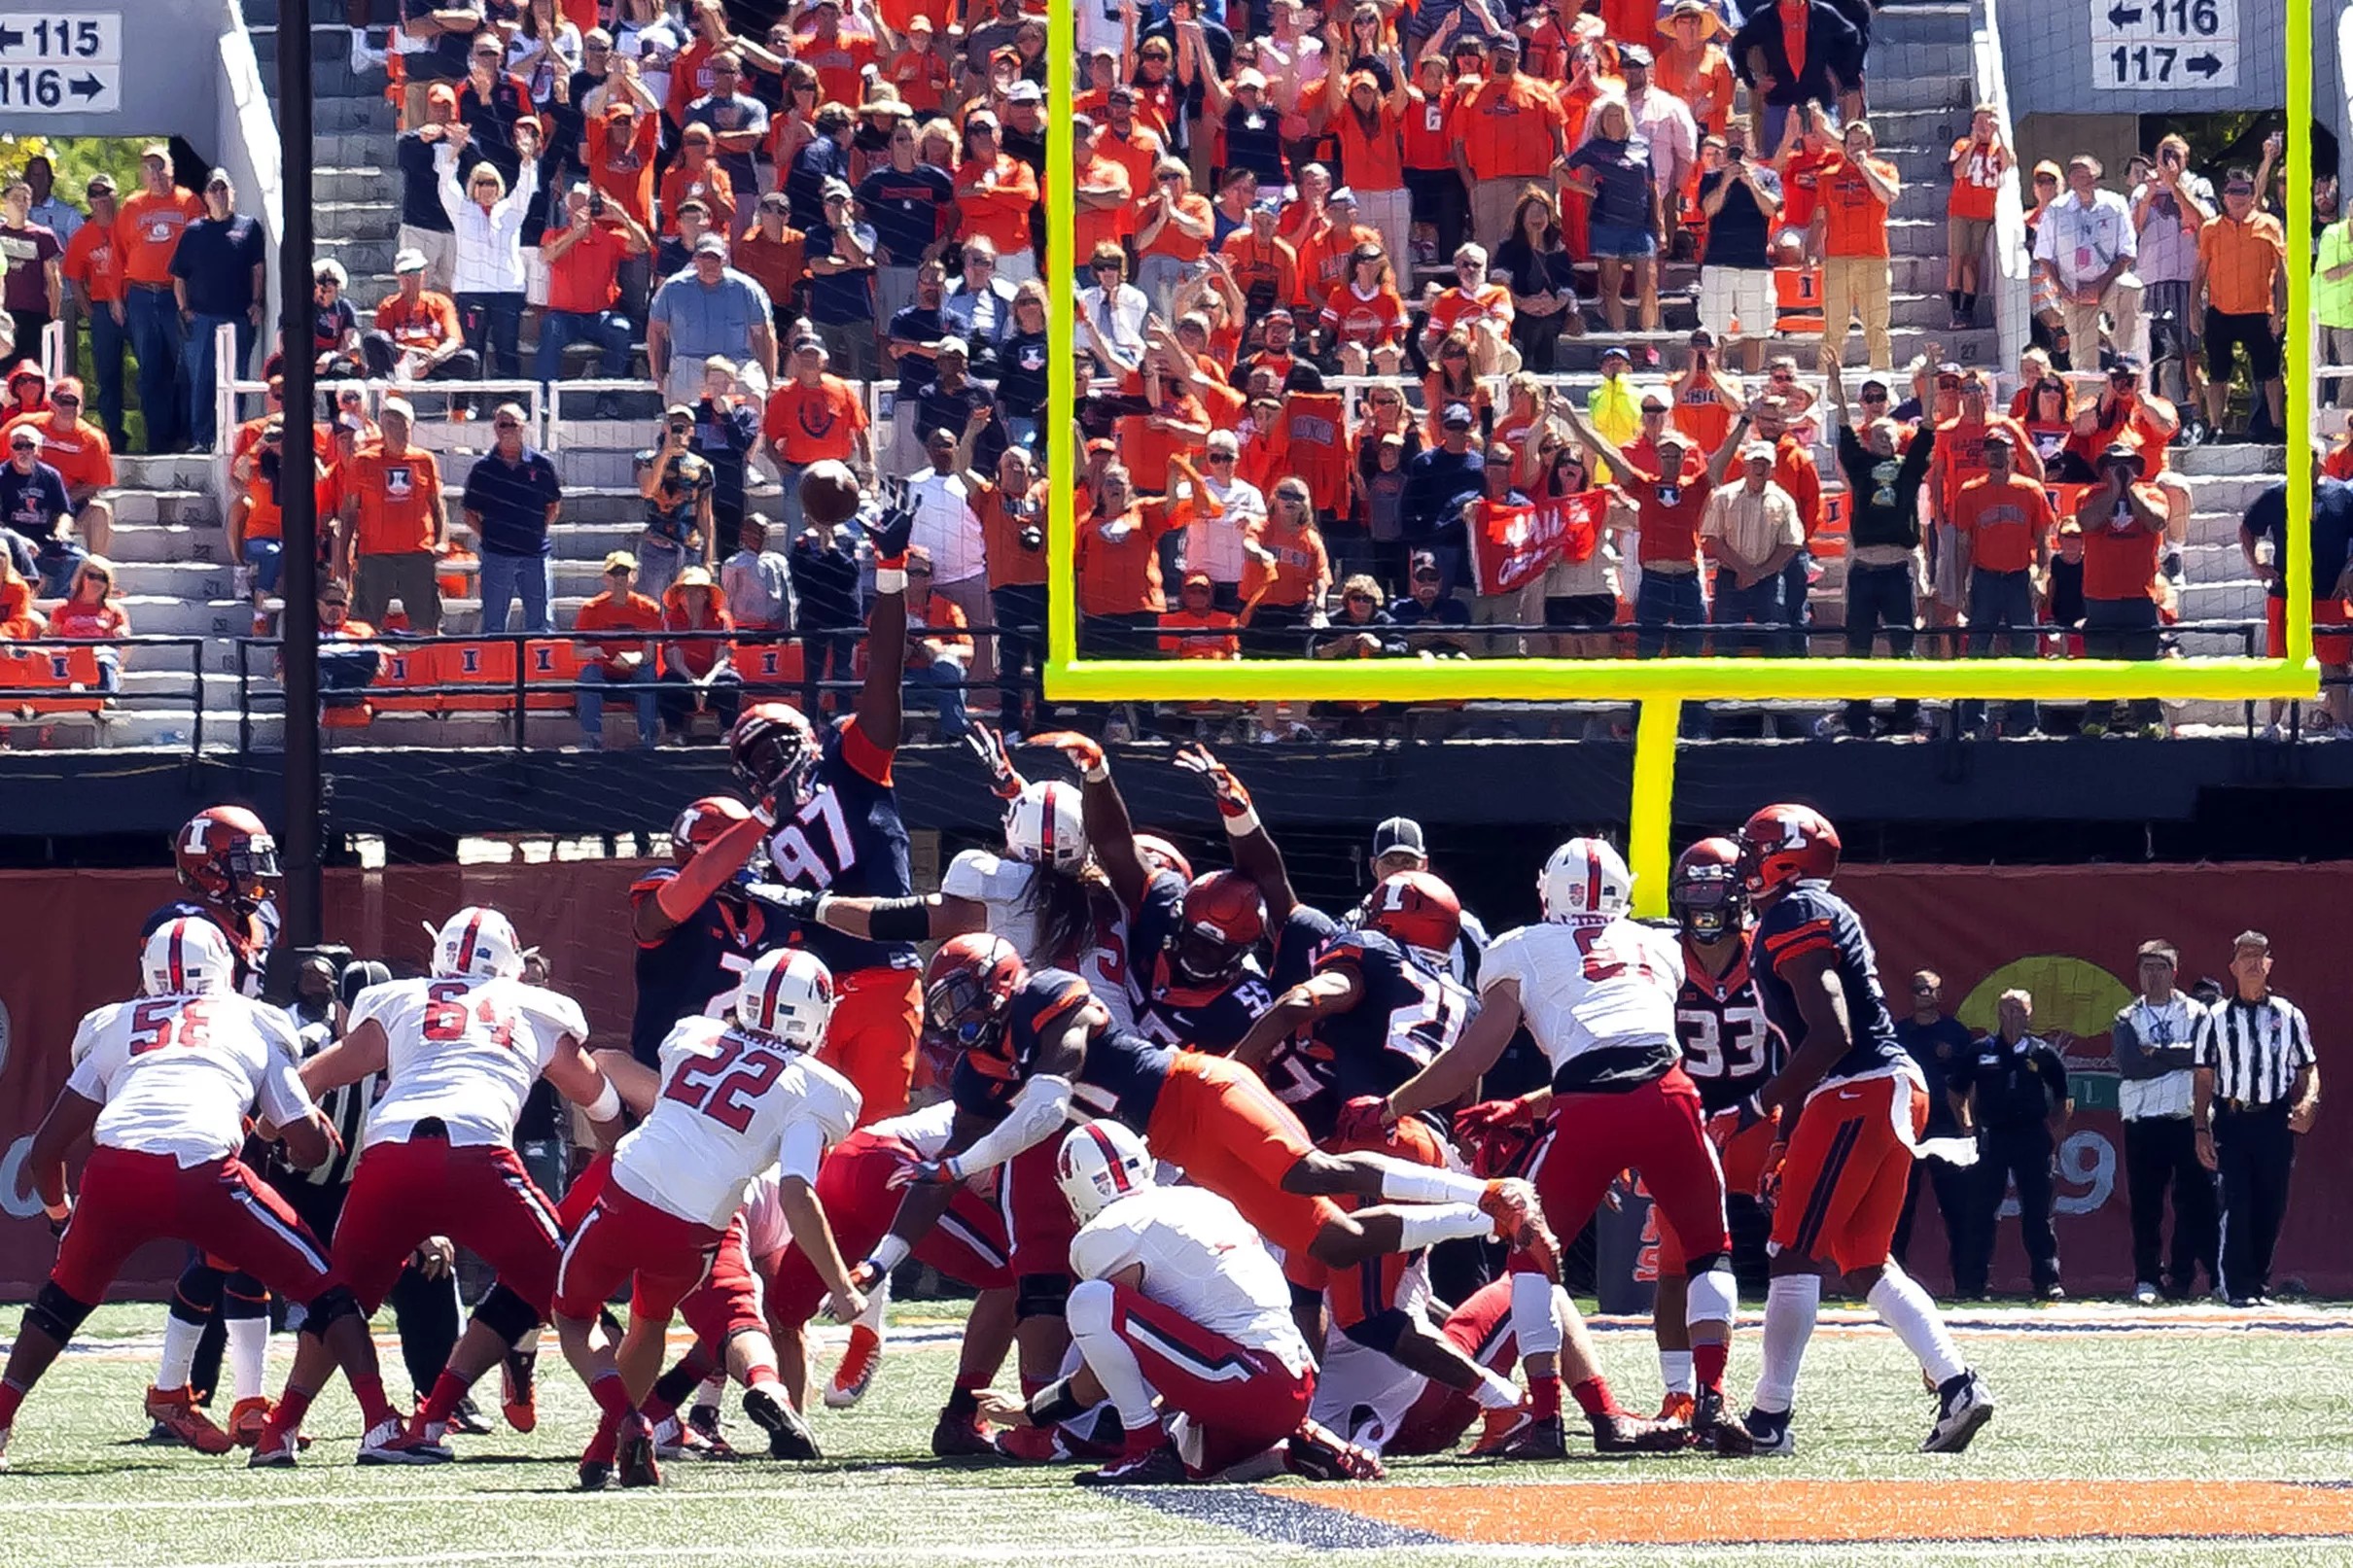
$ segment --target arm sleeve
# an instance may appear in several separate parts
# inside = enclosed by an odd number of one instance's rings
[[[825,1130],[816,1122],[806,1118],[793,1120],[782,1132],[778,1153],[778,1163],[783,1174],[789,1177],[796,1176],[814,1186],[825,1143]]]
[[[2290,1065],[2297,1068],[2316,1065],[2317,1062],[2307,1019],[2300,1009],[2290,1007],[2289,1012],[2290,1035]]]
[[[86,1017],[76,1038],[74,1063],[65,1087],[85,1098],[102,1104],[107,1097],[107,1070],[100,1054],[94,1049],[97,1032],[93,1022],[98,1015]]]
[[[2194,1024],[2190,1060],[2191,1067],[2213,1069],[2216,1065],[2214,1032],[2218,1026],[2219,1011],[2209,1010],[2202,1013]]]
[[[299,1041],[292,1023],[274,1008],[255,1008],[255,1025],[268,1046],[267,1062],[257,1087],[257,1105],[264,1118],[280,1127],[307,1116],[313,1103],[299,1076]]]
[[[1056,1131],[1067,1118],[1072,1092],[1071,1081],[1055,1075],[1040,1075],[1027,1080],[1008,1106],[1004,1118],[957,1158],[966,1171],[976,1171],[1003,1164]]]
[[[1106,1278],[1133,1264],[1141,1262],[1141,1234],[1114,1220],[1099,1218],[1082,1229],[1070,1245],[1071,1272],[1083,1279]]]
[[[73,1068],[78,1069],[91,1057],[99,1035],[102,1017],[108,1010],[102,1009],[85,1015],[79,1023],[70,1047],[69,1062]]]

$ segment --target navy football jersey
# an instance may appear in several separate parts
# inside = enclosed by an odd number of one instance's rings
[[[1296,905],[1274,933],[1272,975],[1252,955],[1237,975],[1221,985],[1189,984],[1175,968],[1171,955],[1179,927],[1187,881],[1176,873],[1164,871],[1154,874],[1130,924],[1135,961],[1131,969],[1138,987],[1137,1028],[1156,1040],[1220,1055],[1230,1054],[1279,993],[1308,977],[1316,951],[1337,928],[1328,917],[1305,905]]]
[[[1705,1110],[1711,1113],[1738,1106],[1755,1096],[1781,1066],[1784,1055],[1779,1031],[1770,1022],[1750,972],[1746,943],[1721,979],[1708,977],[1693,944],[1685,940],[1685,977],[1676,999],[1676,1029],[1684,1069],[1698,1087]]]
[[[997,1120],[1034,1072],[1041,1041],[1094,998],[1088,984],[1071,971],[1048,968],[1033,971],[1013,1001],[1008,1025],[992,1046],[965,1051],[951,1078],[951,1095],[960,1109]],[[1088,1041],[1080,1068],[1073,1078],[1072,1114],[1117,1119],[1141,1134],[1144,1130],[1176,1050],[1113,1024],[1106,1024]]]
[[[237,992],[250,998],[262,997],[269,953],[279,933],[280,918],[273,900],[264,899],[253,913],[240,921],[215,906],[188,900],[174,901],[157,909],[142,925],[139,939],[142,946],[154,932],[174,919],[193,918],[210,921],[228,937],[234,960],[234,975]]]
[[[634,962],[635,995],[630,1043],[632,1055],[646,1065],[658,1068],[660,1046],[676,1023],[690,1016],[720,1017],[727,1012],[743,975],[759,955],[775,944],[790,923],[781,913],[755,896],[739,901],[715,894],[665,936],[653,943],[638,942]],[[676,868],[661,867],[640,878],[628,890],[632,912],[679,874]]]
[[[1362,992],[1355,1007],[1318,1020],[1307,1041],[1291,1041],[1269,1064],[1268,1083],[1289,1104],[1318,1140],[1331,1135],[1341,1105],[1356,1097],[1386,1095],[1409,1080],[1457,1040],[1475,1005],[1461,986],[1423,967],[1385,934],[1348,929],[1329,938],[1315,955],[1316,973],[1344,969],[1354,972]]]
[[[1876,968],[1876,955],[1852,906],[1831,892],[1826,881],[1802,881],[1765,909],[1751,937],[1752,951],[1766,959],[1752,969],[1769,1020],[1780,1030],[1793,1053],[1802,1047],[1807,1030],[1792,989],[1783,972],[1802,956],[1831,953],[1850,1024],[1853,1047],[1824,1073],[1824,1082],[1874,1072],[1904,1059]]]
[[[769,840],[768,854],[778,883],[849,896],[902,898],[912,894],[908,835],[897,807],[893,780],[893,754],[866,739],[854,716],[826,731],[812,798],[781,819]],[[811,923],[791,923],[786,942],[811,950],[836,976],[876,968],[913,969],[920,966],[914,943],[860,939]]]

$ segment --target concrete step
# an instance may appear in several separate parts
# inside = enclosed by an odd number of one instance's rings
[[[193,730],[191,712],[140,711],[118,707],[92,714],[45,715],[29,721],[18,721],[12,715],[0,722],[0,749],[11,750],[149,749],[184,752],[190,749]],[[235,746],[233,725],[224,726],[226,749]],[[272,745],[283,749],[282,729],[276,732]]]
[[[142,710],[190,710],[192,694],[192,678],[188,668],[124,668],[120,684],[124,707]],[[207,715],[225,713],[233,715],[237,706],[237,691],[235,679],[217,674],[204,678],[200,693]]]
[[[253,609],[247,601],[227,596],[227,568],[209,567],[222,575],[222,594],[201,599],[147,594],[126,594],[123,605],[133,625],[143,634],[231,639],[251,634]],[[233,669],[233,659],[226,667]]]
[[[393,239],[399,225],[399,205],[388,200],[330,201],[314,200],[313,212],[318,232],[350,241]]]
[[[120,488],[114,500],[117,525],[173,525],[200,528],[220,526],[219,510],[209,490],[187,488]]]
[[[1882,98],[1882,85],[1901,79],[1967,79],[1973,68],[1967,29],[1928,41],[1884,40],[1875,31],[1865,68],[1868,90],[1874,109]],[[348,34],[344,38],[344,53],[348,52]]]
[[[343,266],[347,275],[356,278],[388,279],[398,247],[391,232],[382,235],[357,239],[320,235],[314,241],[314,254],[321,259],[333,259]],[[375,291],[380,288],[389,293],[389,286],[379,282],[370,286],[366,296],[370,311],[383,296]]]
[[[227,554],[226,537],[220,526],[197,523],[145,524],[126,523],[118,515],[108,554],[120,566],[150,563],[219,560]],[[117,497],[118,507],[124,501],[143,499],[130,494]]]
[[[2199,511],[2225,512],[2242,515],[2261,493],[2278,480],[2276,476],[2250,474],[2246,475],[2187,475],[2195,508]]]
[[[324,136],[342,134],[373,138],[380,155],[389,161],[389,151],[396,129],[396,121],[391,105],[373,93],[367,96],[335,97],[321,96],[312,108],[314,133]],[[350,161],[349,157],[338,155],[336,162]]]
[[[1949,110],[1957,108],[1966,114],[1975,93],[1969,74],[1909,77],[1882,72],[1879,65],[1879,44],[1875,37],[1870,63],[1866,66],[1867,88],[1877,132],[1877,112],[1882,108],[1900,110]]]
[[[2189,475],[2265,474],[2275,480],[2284,473],[2286,455],[2284,445],[2231,444],[2208,444],[2189,449],[2173,448],[2168,455],[2168,462]]]
[[[234,592],[230,566],[224,561],[185,560],[165,562],[125,563],[118,568],[118,584],[122,592],[133,596],[152,596],[182,601],[206,601],[230,598]],[[148,630],[144,623],[134,620],[141,630]]]
[[[213,482],[212,459],[204,454],[133,455],[117,453],[114,458],[119,488],[156,491],[203,489]]]

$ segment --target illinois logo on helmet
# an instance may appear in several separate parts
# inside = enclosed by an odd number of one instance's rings
[[[1366,917],[1366,924],[1406,948],[1442,956],[1450,953],[1459,935],[1462,920],[1459,899],[1448,884],[1433,874],[1420,869],[1397,872],[1385,879],[1374,891]]]
[[[1764,807],[1749,818],[1738,833],[1740,877],[1751,898],[1774,898],[1801,880],[1828,880],[1836,874],[1843,846],[1836,829],[1826,818],[1808,806],[1784,803]]]
[[[1579,836],[1563,844],[1551,854],[1538,878],[1539,899],[1546,922],[1610,920],[1629,914],[1633,876],[1617,851],[1602,839]]]
[[[281,875],[274,840],[259,817],[247,808],[218,805],[196,814],[180,829],[174,840],[175,864],[181,884],[208,902],[248,913],[269,896],[266,880]]]
[[[738,1026],[747,1031],[789,1043],[807,1052],[823,1044],[836,999],[832,976],[826,966],[805,949],[786,948],[765,953],[747,969],[736,993],[735,1013]]]
[[[732,826],[749,819],[750,810],[731,796],[712,795],[694,800],[682,810],[671,830],[675,858],[682,865]]]
[[[1056,1180],[1079,1222],[1088,1222],[1113,1203],[1146,1190],[1153,1184],[1156,1163],[1140,1135],[1120,1122],[1098,1120],[1078,1126],[1067,1133],[1056,1155]]]
[[[141,951],[142,991],[149,996],[189,995],[229,992],[234,989],[236,963],[228,937],[211,919],[184,915],[166,922],[148,937]]]

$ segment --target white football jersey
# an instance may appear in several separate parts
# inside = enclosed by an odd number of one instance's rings
[[[1604,922],[1548,923],[1519,927],[1491,944],[1481,961],[1480,980],[1483,989],[1505,979],[1516,981],[1525,1021],[1556,1074],[1576,1058],[1595,1049],[1665,1045],[1671,1054],[1676,1048],[1675,1004],[1684,970],[1677,935],[1622,918]]]
[[[406,1140],[422,1119],[439,1118],[452,1146],[509,1145],[526,1098],[563,1038],[585,1043],[589,1029],[579,1005],[565,995],[506,977],[398,980],[367,989],[355,999],[346,1033],[372,1020],[384,1029],[388,1043],[385,1086],[369,1118],[366,1145]]]
[[[755,1179],[772,1167],[814,1183],[824,1151],[855,1128],[861,1098],[849,1081],[812,1057],[778,1042],[734,1031],[720,1021],[689,1017],[677,1023],[661,1046],[662,1092],[651,1112],[615,1149],[611,1178],[633,1197],[692,1222],[722,1230],[745,1203]]]
[[[1041,935],[1032,894],[1038,867],[975,849],[957,854],[943,875],[940,890],[944,895],[981,903],[988,909],[987,931],[1009,943],[1031,968],[1059,964],[1059,957],[1040,951]],[[1072,966],[1121,1028],[1134,1028],[1134,1005],[1125,916],[1099,916],[1094,942]]]
[[[301,1119],[313,1104],[298,1076],[299,1050],[296,1024],[279,1009],[231,993],[200,995],[147,997],[99,1008],[83,1017],[72,1044],[69,1089],[103,1107],[94,1126],[94,1141],[103,1147],[172,1156],[183,1168],[228,1157],[245,1141],[244,1115],[258,1104],[262,1116],[279,1126]]]
[[[1327,1338],[1309,1414],[1311,1419],[1379,1455],[1399,1431],[1413,1408],[1429,1386],[1429,1379],[1387,1355],[1333,1332]]]
[[[1072,1271],[1083,1279],[1105,1278],[1138,1263],[1142,1266],[1141,1293],[1197,1324],[1247,1347],[1266,1350],[1295,1373],[1315,1364],[1291,1315],[1289,1288],[1283,1272],[1259,1235],[1226,1199],[1200,1187],[1156,1185],[1111,1203],[1079,1230],[1069,1250]]]

